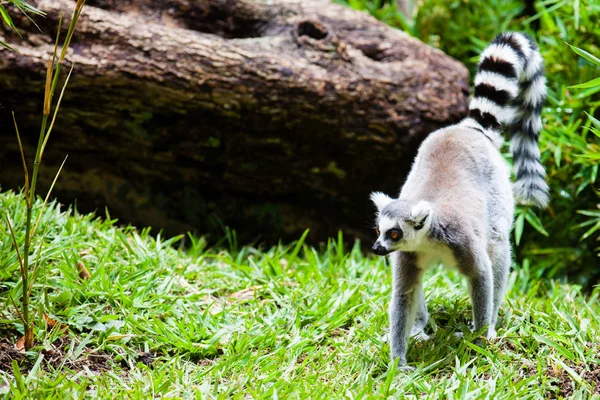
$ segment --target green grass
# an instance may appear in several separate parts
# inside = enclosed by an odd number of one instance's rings
[[[10,370],[0,372],[0,393],[9,398],[212,398],[454,398],[556,398],[566,394],[579,398],[600,394],[600,314],[597,287],[588,297],[581,294],[579,287],[530,279],[528,266],[515,266],[506,303],[502,308],[498,342],[477,344],[477,337],[454,338],[453,331],[469,332],[470,306],[464,282],[455,271],[438,268],[427,273],[425,289],[431,317],[431,341],[411,344],[407,359],[417,370],[407,374],[396,371],[389,363],[389,347],[384,338],[387,330],[387,304],[391,288],[389,268],[383,259],[361,254],[358,244],[348,250],[336,239],[318,249],[298,243],[266,249],[238,248],[233,233],[228,234],[229,249],[207,248],[202,238],[168,239],[152,237],[149,231],[117,227],[113,220],[61,211],[55,203],[44,211],[39,277],[32,292],[32,304],[70,327],[66,335],[48,328],[38,315],[34,348],[21,363],[22,375]],[[8,296],[20,297],[17,260],[4,225],[0,226],[0,335],[16,342],[21,328]],[[23,225],[25,204],[22,196],[7,192],[0,194],[0,209],[10,211],[17,226]],[[98,373],[83,367],[90,358],[107,357],[106,371]],[[81,260],[92,275],[88,281],[79,279],[77,265]],[[64,352],[61,362],[45,363],[53,354],[53,346]],[[155,358],[149,367],[139,354],[151,352]]]

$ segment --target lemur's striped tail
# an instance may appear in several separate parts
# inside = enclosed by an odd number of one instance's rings
[[[544,75],[543,60],[534,41],[521,33],[509,32],[498,35],[482,53],[475,78],[475,91],[469,107],[469,120],[475,120],[491,138],[498,137],[503,125],[508,129],[516,177],[515,194],[519,200],[544,208],[548,201],[548,186],[545,181],[545,171],[540,161],[540,153],[538,145],[538,137],[542,127],[541,110],[546,97],[546,81]]]

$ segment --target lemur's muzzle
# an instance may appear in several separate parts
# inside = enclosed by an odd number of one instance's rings
[[[372,250],[376,255],[380,255],[381,256],[386,255],[391,252],[383,246],[381,245],[379,241],[378,241],[373,245]]]

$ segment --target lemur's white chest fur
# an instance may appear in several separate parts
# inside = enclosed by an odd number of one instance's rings
[[[425,270],[438,264],[441,263],[446,267],[454,268],[457,264],[456,260],[452,252],[448,246],[441,244],[429,242],[416,252],[417,256],[417,264],[419,268]]]

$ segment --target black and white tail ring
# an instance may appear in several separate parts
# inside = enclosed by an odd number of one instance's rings
[[[482,53],[475,78],[475,86],[474,95],[469,106],[469,116],[465,122],[469,125],[479,125],[491,138],[498,137],[504,127],[509,135],[516,179],[514,190],[516,198],[523,202],[544,208],[548,201],[549,189],[545,179],[545,171],[541,163],[538,139],[542,126],[541,114],[542,106],[546,98],[546,83],[543,60],[534,41],[525,35],[513,32],[499,34]]]

